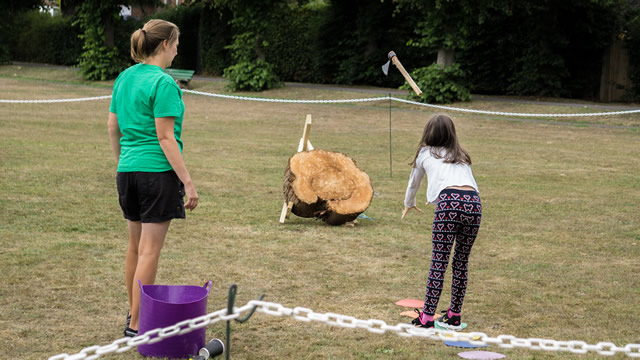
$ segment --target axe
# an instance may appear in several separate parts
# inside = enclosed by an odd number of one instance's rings
[[[407,71],[403,67],[394,51],[390,51],[388,54],[389,61],[382,66],[382,70],[385,75],[388,75],[389,66],[391,61],[395,65],[404,77],[414,91],[418,96],[422,96],[422,92],[415,82],[413,80]]]

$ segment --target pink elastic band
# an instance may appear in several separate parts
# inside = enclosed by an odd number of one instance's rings
[[[462,314],[460,313],[455,313],[453,312],[449,309],[447,313],[447,314],[449,318],[453,316],[459,316]]]

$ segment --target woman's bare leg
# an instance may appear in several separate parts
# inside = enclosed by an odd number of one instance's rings
[[[139,316],[140,288],[138,285],[138,279],[143,285],[154,284],[157,271],[160,252],[164,244],[165,238],[169,228],[170,220],[162,223],[142,223],[140,240],[138,248],[138,254],[137,265],[133,279],[131,310],[130,308],[131,318],[130,328],[136,330],[139,328]]]

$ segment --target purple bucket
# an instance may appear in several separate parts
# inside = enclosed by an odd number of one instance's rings
[[[140,299],[139,335],[157,328],[164,328],[182,321],[206,315],[208,295],[213,282],[209,281],[203,287],[184,285],[143,285],[139,282],[141,292]],[[138,352],[145,356],[175,358],[185,358],[191,355],[195,355],[206,344],[206,326],[185,334],[168,337],[161,341],[152,344],[138,345]],[[152,339],[157,336],[153,334]]]

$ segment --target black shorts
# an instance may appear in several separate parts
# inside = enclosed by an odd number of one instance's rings
[[[124,218],[133,221],[140,221],[144,223],[155,223],[164,222],[176,218],[185,218],[184,197],[185,193],[184,186],[174,171],[164,172],[118,172],[116,180],[120,206],[123,212]]]

